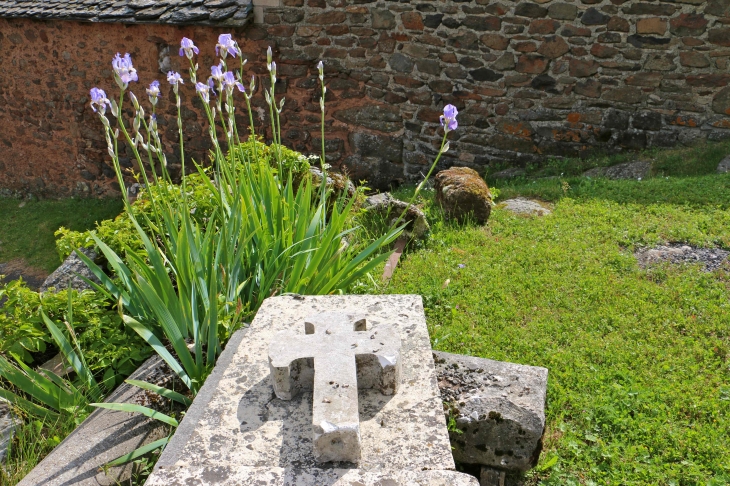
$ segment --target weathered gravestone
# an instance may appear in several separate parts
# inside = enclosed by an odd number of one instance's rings
[[[386,325],[367,333],[367,318],[340,312],[326,312],[305,320],[305,335],[283,331],[275,337],[269,348],[269,359],[272,382],[276,396],[284,400],[292,400],[302,389],[313,390],[313,451],[315,460],[319,462],[341,461],[358,462],[361,454],[358,397],[358,388],[377,388],[385,395],[392,395],[397,392],[400,379],[400,338],[396,330]],[[361,377],[356,376],[359,367]]]
[[[193,485],[324,486],[477,486],[475,477],[455,472],[453,460],[420,296],[347,296],[277,297],[266,300],[249,328],[234,335],[156,465],[146,484],[152,486],[179,484]],[[318,454],[317,428],[326,421],[335,425],[352,424],[359,429],[359,458],[355,450],[335,443],[344,436],[330,437],[330,451],[323,445]],[[333,458],[348,458],[349,462],[321,462]]]

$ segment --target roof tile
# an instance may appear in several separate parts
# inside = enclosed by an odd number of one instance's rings
[[[240,26],[245,24],[250,20],[251,0],[18,0],[12,1],[0,0],[0,17],[21,17],[68,20],[84,20],[96,22],[150,23],[190,24]]]

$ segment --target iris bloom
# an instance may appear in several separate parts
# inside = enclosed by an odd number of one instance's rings
[[[97,106],[102,115],[104,114],[107,106],[111,106],[110,102],[107,97],[104,91],[101,89],[95,87],[90,90],[91,103],[92,111],[97,112]]]
[[[138,79],[136,70],[133,66],[130,54],[126,53],[122,58],[118,52],[112,62],[113,68],[120,81],[120,87],[126,88],[129,82],[135,81],[135,83]]]
[[[223,66],[220,62],[219,65],[211,67],[211,78],[219,82],[220,83],[223,81],[224,75],[222,70]]]
[[[160,91],[159,85],[159,81],[155,80],[149,85],[149,87],[146,91],[148,95],[151,104],[156,105],[159,97],[161,96]]]
[[[458,111],[456,107],[450,104],[449,104],[444,107],[444,113],[440,117],[440,121],[446,132],[456,130],[458,123],[455,117],[458,115]]]
[[[219,55],[224,58],[226,57],[226,52],[232,56],[232,57],[236,57],[238,50],[236,41],[233,40],[231,34],[220,34],[218,40],[218,44],[216,44],[216,55]]]
[[[209,103],[210,98],[209,93],[210,89],[209,86],[201,82],[197,82],[196,85],[196,90],[201,96],[206,103]]]
[[[222,84],[225,89],[229,95],[232,93],[234,87],[238,88],[238,91],[245,92],[245,88],[236,78],[232,72],[228,71],[223,76]]]
[[[179,73],[173,71],[169,71],[167,74],[167,79],[168,81],[171,85],[184,84],[184,82]]]
[[[185,55],[188,59],[192,59],[194,53],[199,55],[199,49],[196,47],[191,39],[183,37],[181,41],[181,47],[179,51],[179,54],[181,57]]]

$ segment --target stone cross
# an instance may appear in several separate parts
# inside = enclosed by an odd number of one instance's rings
[[[368,329],[365,317],[345,312],[325,312],[305,319],[305,333],[301,334],[285,331],[279,332],[269,346],[269,361],[271,376],[276,396],[283,400],[291,400],[303,389],[313,389],[313,435],[314,457],[317,462],[341,461],[357,462],[361,456],[358,396],[358,388],[379,388],[384,395],[396,394],[400,381],[401,361],[400,356],[401,340],[398,332],[393,326],[381,325]]]

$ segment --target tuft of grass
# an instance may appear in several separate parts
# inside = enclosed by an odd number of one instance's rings
[[[19,482],[46,456],[67,436],[76,428],[77,422],[65,418],[43,420],[26,418],[16,429],[14,437],[11,442],[9,452],[3,465],[0,469],[0,485],[13,485]]]
[[[115,217],[120,213],[123,207],[121,199],[106,200],[90,199],[79,199],[24,201],[12,198],[0,198],[0,227],[4,229],[0,235],[0,262],[23,258],[28,265],[50,272],[60,264],[55,245],[54,232],[61,226],[78,231],[82,231],[94,228],[96,222]]]
[[[706,273],[697,265],[639,268],[633,254],[635,247],[679,240],[703,247],[730,248],[730,176],[686,178],[661,178],[645,181],[570,181],[571,188],[564,193],[559,180],[517,184],[501,188],[503,197],[523,195],[556,201],[553,215],[533,218],[513,215],[497,207],[487,227],[453,225],[438,218],[438,211],[431,211],[433,237],[428,247],[404,255],[386,292],[422,294],[433,345],[441,350],[549,368],[546,444],[537,468],[528,474],[528,483],[549,485],[586,484],[652,485],[661,484],[730,484],[730,264],[715,273]]]

